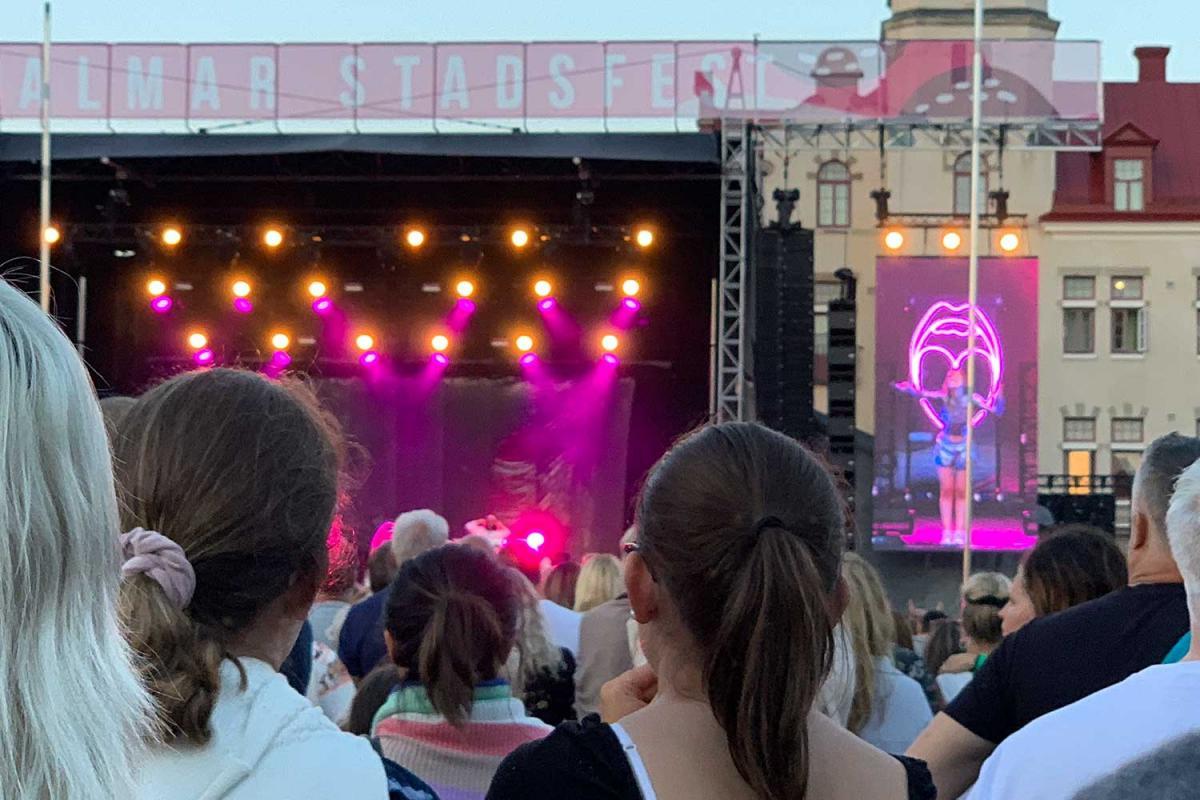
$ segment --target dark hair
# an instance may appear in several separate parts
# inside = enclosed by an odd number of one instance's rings
[[[391,693],[402,681],[401,673],[395,665],[385,663],[376,667],[363,678],[358,685],[343,730],[356,735],[370,735],[375,715]]]
[[[421,682],[433,707],[453,725],[462,725],[471,710],[475,686],[496,677],[515,645],[520,607],[514,576],[494,559],[473,548],[446,545],[404,562],[391,586],[384,623],[394,642],[394,663],[407,671],[407,679]]]
[[[638,505],[639,554],[655,579],[665,588],[702,658],[702,678],[712,711],[724,730],[734,765],[756,794],[766,800],[805,798],[810,768],[807,719],[831,664],[833,651],[832,621],[828,601],[837,581],[845,531],[843,509],[832,478],[818,460],[797,442],[757,424],[728,423],[701,429],[678,442],[649,474]]]
[[[926,646],[924,659],[927,673],[931,675],[937,675],[940,671],[942,666],[950,656],[963,652],[961,626],[957,621],[947,618],[934,621],[930,634],[930,638]]]
[[[341,448],[336,430],[321,414],[311,391],[299,385],[269,380],[259,374],[225,369],[189,372],[162,383],[141,397],[123,420],[114,441],[123,530],[140,526],[164,534],[182,547],[196,574],[196,590],[184,611],[173,606],[158,583],[144,574],[123,580],[120,595],[121,614],[132,645],[142,658],[144,679],[157,700],[165,735],[203,745],[211,735],[209,721],[219,686],[219,667],[230,638],[252,621],[272,601],[284,594],[297,578],[307,576],[315,590],[325,569],[325,545],[337,498]]]
[[[1053,529],[1028,553],[1021,567],[1025,589],[1038,616],[1055,613],[1105,595],[1127,585],[1128,579],[1126,559],[1110,535],[1097,528],[1084,524],[1066,524]]]
[[[385,543],[369,554],[368,561],[368,576],[370,588],[373,593],[380,592],[390,584],[396,574],[396,565],[390,544]]]
[[[913,636],[908,616],[902,612],[893,610],[892,615],[895,628],[895,643],[900,647],[910,650],[914,649]]]
[[[547,576],[543,590],[543,597],[559,605],[572,610],[575,604],[576,585],[581,571],[581,566],[577,562],[567,561],[554,567]]]
[[[933,624],[938,621],[947,619],[948,615],[944,611],[938,610],[928,610],[923,616],[921,622],[921,632],[926,634],[931,633]]]

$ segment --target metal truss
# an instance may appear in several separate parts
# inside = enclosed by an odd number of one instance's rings
[[[727,120],[721,127],[721,241],[717,293],[716,348],[710,413],[717,422],[747,420],[754,417],[747,393],[748,359],[748,290],[750,283],[748,250],[757,224],[755,143],[752,126],[748,122]]]
[[[854,122],[827,124],[782,122],[758,128],[766,145],[773,149],[793,151],[819,149],[877,151],[881,148],[902,149],[965,150],[971,147],[971,127],[969,122],[947,123],[889,121],[884,123]],[[1059,151],[1095,151],[1102,147],[1101,123],[1090,121],[1044,121],[1016,122],[984,125],[981,130],[981,140],[984,148],[1003,146],[1007,149],[1047,149]]]

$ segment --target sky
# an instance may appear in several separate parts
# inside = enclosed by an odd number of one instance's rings
[[[738,40],[758,36],[769,39],[800,40],[878,39],[880,21],[888,15],[887,0],[753,0],[743,3],[720,0],[421,0],[189,0],[53,0],[55,41],[198,42],[255,41],[286,42],[439,41],[693,39]],[[1061,21],[1059,39],[1099,39],[1102,43],[1104,78],[1108,80],[1133,80],[1137,74],[1132,48],[1145,44],[1166,44],[1174,48],[1168,62],[1168,79],[1200,81],[1200,0],[1153,0],[1140,4],[1114,0],[1048,0],[1051,15]],[[1,0],[0,41],[41,40],[41,0]]]

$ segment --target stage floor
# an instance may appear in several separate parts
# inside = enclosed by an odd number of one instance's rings
[[[1036,536],[1027,535],[1019,521],[1011,518],[985,518],[975,520],[972,537],[972,549],[982,551],[1017,551],[1031,548],[1038,541]],[[873,537],[876,549],[887,550],[941,551],[961,550],[961,544],[942,544],[942,530],[940,520],[929,517],[917,517],[912,534],[898,537]]]

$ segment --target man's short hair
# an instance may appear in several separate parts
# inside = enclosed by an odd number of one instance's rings
[[[421,509],[403,513],[396,519],[391,540],[391,546],[397,568],[406,562],[426,552],[446,544],[449,538],[449,524],[445,518],[428,509]]]
[[[1166,521],[1166,531],[1173,557],[1184,579],[1185,587],[1190,596],[1200,596],[1200,461],[1196,461],[1181,474],[1177,481],[1175,491],[1170,503]]]
[[[1146,515],[1160,535],[1166,535],[1166,517],[1176,483],[1182,473],[1200,457],[1200,438],[1186,436],[1174,432],[1155,439],[1145,450],[1133,483],[1132,508]]]

